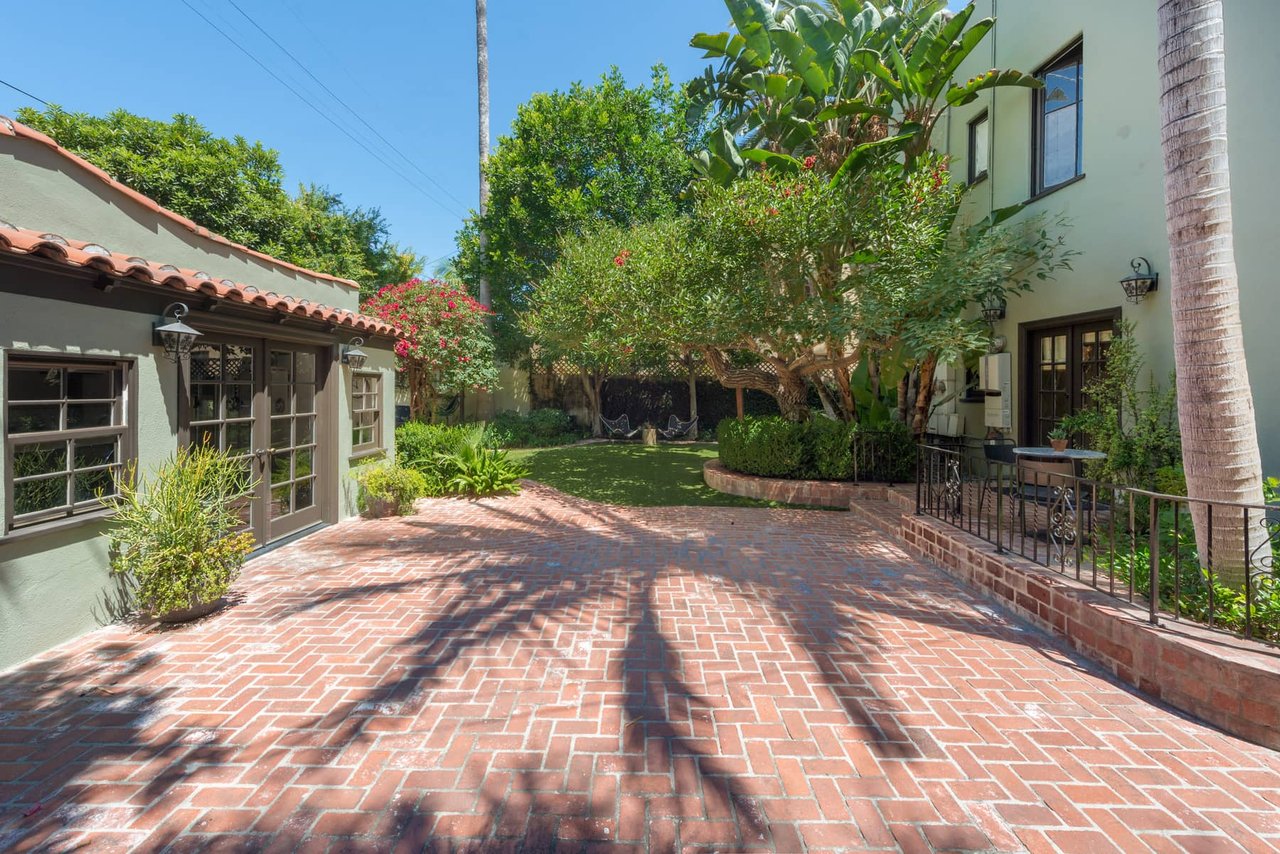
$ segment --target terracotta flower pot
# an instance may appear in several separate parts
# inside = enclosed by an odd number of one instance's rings
[[[1050,439],[1050,444],[1054,451],[1061,452],[1067,450],[1070,444],[1070,439]]]
[[[364,515],[368,518],[385,518],[398,515],[399,511],[399,506],[396,501],[388,499],[370,497],[366,499],[366,505]]]
[[[169,624],[184,623],[198,619],[219,610],[226,605],[228,601],[223,597],[207,602],[199,603],[186,608],[176,609],[160,614],[155,615],[155,619],[159,622]]]

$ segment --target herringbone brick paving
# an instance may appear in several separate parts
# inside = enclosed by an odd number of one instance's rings
[[[844,514],[785,510],[603,507],[532,486],[521,497],[473,502],[425,501],[414,518],[343,524],[257,559],[247,567],[234,608],[174,630],[120,626],[101,630],[0,677],[0,850],[598,850],[804,850],[1263,851],[1280,847],[1280,761],[1276,755],[1185,719],[1113,684]]]

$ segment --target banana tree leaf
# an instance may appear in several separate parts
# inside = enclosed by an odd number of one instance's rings
[[[807,45],[804,39],[798,33],[779,29],[772,32],[773,43],[787,59],[794,73],[798,74],[811,93],[817,97],[825,97],[830,87],[830,80],[827,71],[817,62],[818,56],[817,52]]]
[[[783,153],[773,152],[763,149],[748,149],[740,152],[744,159],[763,164],[771,170],[787,173],[800,171],[803,167],[803,162],[794,157]]]
[[[829,182],[833,186],[848,176],[855,175],[868,165],[878,155],[900,151],[906,148],[923,128],[919,124],[905,122],[901,129],[907,132],[874,142],[861,145],[854,149],[845,160]]]
[[[746,42],[748,52],[756,54],[752,61],[758,68],[767,65],[773,53],[773,49],[768,26],[772,23],[772,16],[769,4],[763,0],[725,0],[737,30]]]
[[[860,98],[839,103],[823,110],[813,119],[820,122],[838,118],[857,115],[876,116],[888,119],[892,116],[892,112],[889,108],[871,104]]]
[[[1004,86],[1017,86],[1034,89],[1043,88],[1043,82],[1034,77],[1015,70],[998,71],[994,69],[970,79],[963,85],[953,84],[947,92],[946,99],[950,106],[962,106],[973,102],[981,91]]]
[[[926,74],[940,67],[947,52],[963,34],[965,27],[976,9],[971,5],[957,12],[948,22],[943,12],[934,15],[912,49],[908,66],[915,75]]]

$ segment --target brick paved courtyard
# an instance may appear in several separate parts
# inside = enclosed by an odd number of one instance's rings
[[[579,502],[535,486],[516,499],[426,503],[412,519],[342,524],[249,564],[234,607],[179,630],[109,627],[0,678],[0,850],[391,850],[577,850],[581,848],[818,850],[863,849],[1258,851],[1280,847],[1280,756],[1198,725],[1126,692],[840,513],[750,509],[620,509]]]

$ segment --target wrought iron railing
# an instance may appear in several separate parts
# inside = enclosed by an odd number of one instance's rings
[[[1021,556],[1147,611],[1149,622],[1158,625],[1161,619],[1185,620],[1273,644],[1280,642],[1280,506],[1222,503],[1105,484],[1079,476],[1068,464],[1025,458],[1012,462],[990,458],[983,447],[945,448],[922,444],[918,449],[916,514],[933,517],[992,544],[997,552]]]

